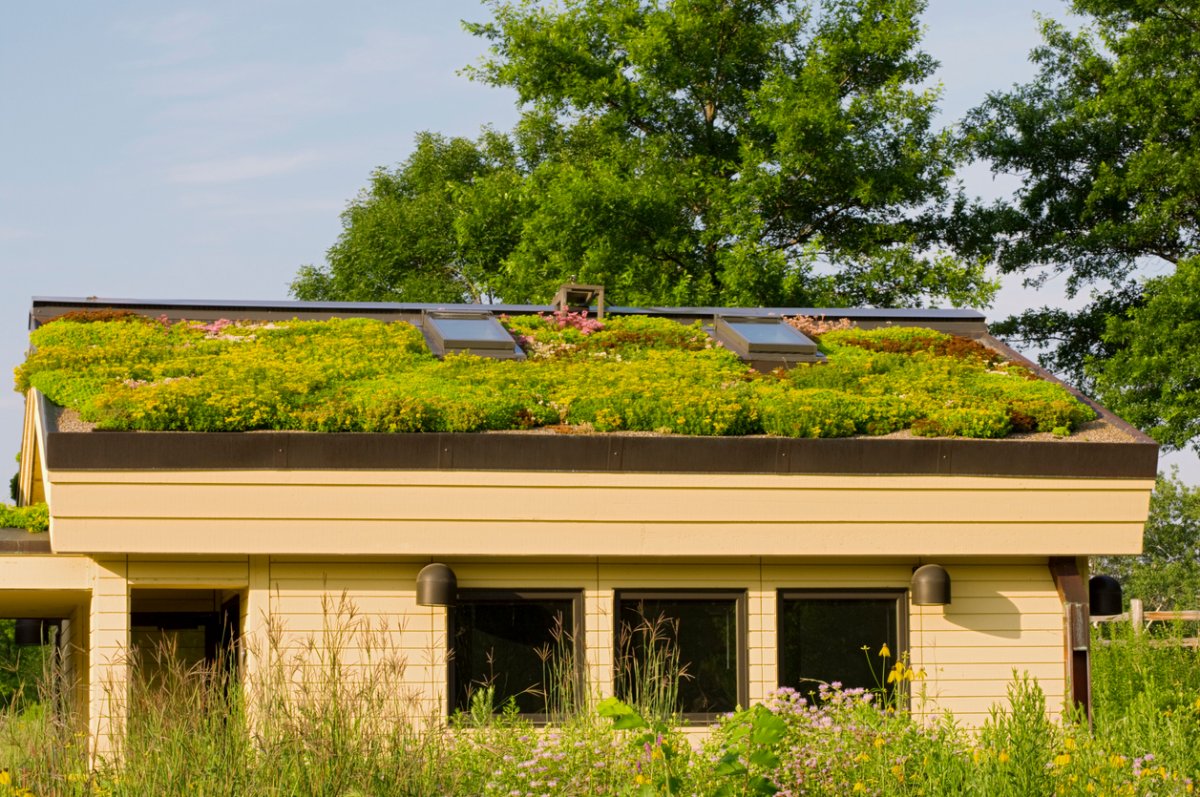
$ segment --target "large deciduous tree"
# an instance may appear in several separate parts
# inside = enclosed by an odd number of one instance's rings
[[[937,91],[921,88],[936,66],[919,48],[921,0],[823,0],[819,7],[763,0],[568,0],[556,5],[492,0],[490,21],[466,27],[490,43],[490,55],[468,72],[474,79],[516,90],[523,118],[509,135],[488,134],[477,143],[422,136],[416,153],[396,171],[378,171],[371,187],[343,214],[344,229],[324,267],[303,269],[292,290],[302,298],[435,299],[447,295],[545,301],[564,280],[603,283],[616,301],[644,304],[849,304],[916,305],[933,300],[979,304],[992,294],[982,261],[951,258],[941,248],[939,213],[955,163],[951,136],[933,127]]]
[[[1176,473],[1160,474],[1151,500],[1149,517],[1146,525],[1143,554],[1133,556],[1099,557],[1095,564],[1094,570],[1115,576],[1123,583],[1127,598],[1140,598],[1151,610],[1192,610],[1200,608],[1200,489],[1183,484]]]
[[[1200,308],[1200,128],[1200,5],[1195,0],[1075,0],[1072,8],[1090,23],[1076,33],[1055,22],[1044,22],[1045,43],[1032,54],[1041,71],[1031,83],[992,96],[969,116],[965,130],[977,156],[990,160],[994,171],[1018,175],[1023,183],[1013,200],[963,213],[956,231],[962,250],[993,255],[1002,272],[1023,274],[1035,285],[1063,273],[1069,295],[1090,295],[1090,302],[1078,312],[1046,307],[1028,311],[997,327],[1006,336],[1048,348],[1042,361],[1080,384],[1097,390],[1104,401],[1172,448],[1194,444],[1200,431],[1200,374],[1193,345]]]

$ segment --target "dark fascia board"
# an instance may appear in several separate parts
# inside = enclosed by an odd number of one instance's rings
[[[150,316],[165,315],[170,319],[213,320],[218,318],[268,320],[299,318],[315,320],[333,317],[371,317],[383,320],[413,320],[425,312],[437,310],[487,312],[495,314],[525,314],[554,312],[553,305],[511,304],[466,304],[272,301],[218,300],[164,300],[90,297],[33,297],[30,314],[30,329],[67,312],[84,309],[105,309],[128,310]],[[606,306],[606,314],[670,317],[686,321],[712,318],[721,313],[763,317],[800,315],[833,319],[848,318],[864,328],[872,326],[910,324],[963,331],[980,335],[986,331],[984,314],[972,310],[786,307],[782,308],[658,307],[645,308]]]
[[[31,533],[24,529],[6,528],[0,528],[0,554],[19,553],[51,553],[49,535],[45,533]]]
[[[1157,445],[1150,443],[894,438],[797,439],[762,437],[703,437],[621,435],[561,435],[538,433],[462,433],[394,434],[285,432],[281,433],[97,432],[50,432],[45,443],[49,470],[445,470],[765,474],[845,474],[1113,478],[1154,478],[1157,471]]]

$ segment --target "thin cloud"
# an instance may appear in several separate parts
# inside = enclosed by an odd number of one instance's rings
[[[116,31],[157,51],[153,56],[133,62],[134,67],[160,67],[171,66],[212,55],[213,49],[211,38],[217,22],[212,15],[196,11],[184,10],[153,19],[130,19],[115,24]]]
[[[212,184],[238,182],[282,175],[294,172],[307,166],[317,160],[314,153],[306,152],[288,155],[276,156],[251,155],[232,158],[201,161],[178,165],[169,169],[167,177],[170,182],[189,184]]]

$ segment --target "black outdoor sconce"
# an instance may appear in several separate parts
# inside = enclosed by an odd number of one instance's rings
[[[36,618],[27,618],[23,619],[16,619],[14,625],[14,643],[18,646],[38,646],[46,644],[50,641],[49,636],[49,631],[52,621]]]
[[[432,563],[422,568],[417,577],[417,594],[416,601],[418,605],[427,606],[442,606],[451,607],[457,604],[457,579],[453,570],[447,565],[440,563]]]
[[[913,572],[911,581],[912,601],[913,605],[924,606],[946,605],[951,603],[951,580],[945,568],[937,564],[927,564],[919,567]]]
[[[1094,575],[1089,580],[1089,615],[1094,616],[1105,616],[1121,614],[1123,608],[1122,589],[1119,582],[1113,577],[1106,575]]]

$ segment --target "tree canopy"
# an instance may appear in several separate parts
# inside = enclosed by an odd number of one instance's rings
[[[1160,474],[1151,500],[1149,517],[1146,525],[1143,554],[1135,556],[1100,557],[1096,563],[1096,571],[1116,576],[1123,584],[1126,598],[1140,598],[1151,610],[1189,610],[1200,608],[1200,489],[1183,484],[1176,473]]]
[[[1031,55],[1041,70],[1032,82],[991,96],[968,116],[966,130],[973,154],[990,162],[994,171],[1019,175],[1023,183],[1013,200],[961,210],[955,232],[961,251],[992,255],[1003,273],[1021,273],[1037,286],[1053,275],[1064,274],[1069,295],[1089,295],[1091,301],[1076,313],[1053,307],[1035,308],[992,328],[1013,339],[1049,348],[1043,362],[1083,386],[1098,389],[1101,399],[1170,447],[1185,447],[1200,433],[1200,372],[1185,343],[1200,314],[1196,259],[1200,254],[1200,64],[1200,4],[1185,1],[1075,0],[1071,6],[1090,23],[1077,33],[1054,21],[1044,22],[1044,44]]]
[[[919,49],[921,0],[824,0],[818,5],[762,0],[568,0],[558,5],[491,0],[491,20],[466,27],[490,44],[489,55],[467,72],[475,80],[516,90],[523,116],[510,133],[486,131],[476,142],[423,133],[412,156],[394,170],[381,169],[343,215],[343,231],[323,266],[304,266],[291,289],[305,299],[445,300],[458,297],[544,302],[567,279],[605,284],[613,300],[630,304],[917,305],[941,299],[959,305],[984,303],[994,291],[981,259],[957,259],[943,247],[942,211],[956,160],[951,134],[933,126],[938,91],[921,87],[937,64]]]

